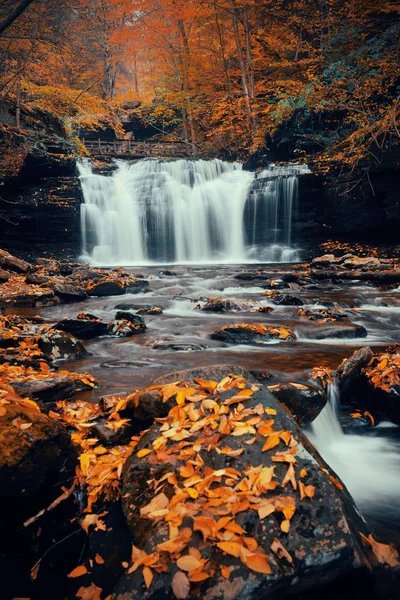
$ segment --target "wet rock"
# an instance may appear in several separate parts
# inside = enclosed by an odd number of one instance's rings
[[[270,386],[269,389],[278,400],[288,408],[299,425],[303,425],[312,422],[318,415],[324,407],[327,401],[326,395],[317,387],[310,384],[305,385],[302,383],[290,382],[286,384],[279,384],[275,386]]]
[[[245,377],[249,381],[253,380],[251,373],[246,369],[237,365],[222,364],[220,365],[213,365],[201,367],[196,367],[192,369],[179,370],[162,375],[154,381],[154,385],[164,385],[170,383],[181,381],[190,381],[200,379],[219,381],[230,375]]]
[[[25,279],[25,280],[27,284],[38,285],[44,285],[53,279],[49,275],[36,272],[32,272],[34,273],[28,273],[28,274]]]
[[[12,255],[5,250],[0,250],[0,267],[3,269],[18,273],[26,273],[33,267],[29,263]]]
[[[336,338],[341,339],[354,339],[367,337],[368,333],[364,326],[354,324],[349,321],[347,322],[341,322],[340,325],[335,323],[315,323],[312,328],[303,329],[299,328],[299,332],[303,333],[308,339],[320,340]]]
[[[38,339],[38,345],[42,352],[52,360],[74,358],[80,358],[88,355],[88,352],[79,340],[68,333],[63,331],[50,330],[45,333],[41,334]]]
[[[60,300],[55,295],[53,291],[44,289],[43,291],[38,291],[22,293],[11,296],[6,296],[0,297],[0,306],[4,306],[29,307],[51,306],[54,305],[59,304]]]
[[[296,283],[298,284],[300,280],[299,276],[293,273],[288,273],[283,275],[282,274],[281,280],[286,283],[290,284],[291,283]]]
[[[271,279],[270,278],[271,276],[271,272],[260,271],[246,271],[238,274],[233,277],[238,280],[248,281],[261,280],[259,281]]]
[[[14,400],[9,404],[5,405],[6,413],[0,417],[0,498],[9,497],[31,497],[36,495],[43,486],[50,487],[57,483],[57,493],[62,494],[61,486],[63,482],[70,481],[74,474],[77,453],[66,430],[56,421],[47,417],[33,408],[27,407]],[[29,427],[21,430],[20,425],[31,423]]]
[[[236,303],[229,299],[219,297],[212,299],[208,300],[205,305],[202,306],[201,310],[205,312],[219,312],[234,311],[238,311],[242,308]]]
[[[206,504],[191,499],[183,492],[182,499],[177,498],[174,507],[190,534],[177,552],[183,556],[191,552],[205,560],[203,568],[210,577],[197,583],[191,581],[187,598],[251,600],[267,597],[277,600],[287,597],[289,592],[295,596],[303,592],[307,595],[332,581],[348,582],[349,572],[357,582],[368,577],[368,561],[364,552],[359,531],[366,534],[365,526],[346,490],[339,489],[325,471],[326,465],[305,437],[297,428],[292,418],[273,396],[265,390],[260,390],[245,402],[246,409],[252,410],[259,406],[276,411],[274,430],[287,431],[294,436],[298,445],[295,470],[297,478],[302,468],[308,472],[302,484],[315,486],[314,498],[302,498],[288,484],[283,492],[279,485],[287,473],[288,465],[281,462],[272,462],[271,456],[277,451],[261,452],[266,437],[259,436],[251,446],[244,443],[254,436],[250,433],[240,436],[216,433],[207,440],[200,427],[185,438],[186,455],[161,453],[158,459],[152,450],[143,460],[134,451],[125,464],[122,477],[122,496],[123,508],[135,545],[149,554],[157,551],[157,545],[170,539],[169,528],[161,509],[159,516],[146,518],[146,508],[156,495],[164,493],[162,507],[167,506],[170,512],[169,502],[178,489],[186,490],[181,468],[193,461],[194,472],[200,479],[193,481],[194,493]],[[244,499],[233,492],[237,481],[243,481],[243,472],[247,472],[250,466],[274,467],[273,479],[278,482],[277,490],[268,490],[268,500],[282,495],[291,498],[296,509],[290,523],[290,535],[283,533],[281,526],[283,518],[280,512],[273,512],[261,520],[255,509],[244,506],[241,511],[235,512],[232,505]],[[226,536],[222,530],[211,530],[205,538],[196,527],[195,518],[206,517],[217,522],[222,513],[220,504],[209,502],[205,490],[206,476],[210,476],[210,490],[224,490],[231,485],[233,496],[223,500],[223,515],[232,516],[236,524],[244,530],[244,535],[252,538],[252,547],[265,554],[273,576],[252,569],[234,555],[236,546],[217,547],[218,541],[229,538],[245,548],[239,556],[250,555],[241,537]],[[146,590],[141,569],[123,575],[114,591],[113,600],[155,600],[159,598],[173,599],[172,580],[178,570],[177,556],[165,554],[165,572],[155,573],[151,586]],[[137,450],[153,449],[152,443],[162,436],[161,424],[156,422],[142,439]],[[171,472],[178,482],[176,488],[165,479],[155,490],[149,482],[158,481]],[[274,542],[282,545],[289,554],[289,561],[272,550]],[[219,406],[240,391],[236,389],[219,394]],[[217,452],[217,448],[229,448],[240,453],[233,458]],[[221,567],[230,568],[230,579],[223,578]],[[229,466],[234,469],[235,483],[225,471]],[[254,485],[251,494],[260,493]],[[166,441],[167,448],[177,443]],[[212,476],[216,484],[211,488]]]
[[[111,321],[108,325],[107,330],[108,335],[111,335],[119,337],[128,337],[139,334],[145,332],[146,327],[142,318],[142,323],[137,325],[132,322],[125,319]]]
[[[366,346],[356,351],[348,358],[343,361],[339,366],[336,373],[338,383],[341,394],[345,394],[347,390],[349,390],[350,386],[354,385],[357,379],[364,376],[361,371],[366,367],[373,357],[373,353],[370,347]]]
[[[146,329],[146,325],[144,319],[140,316],[127,311],[118,311],[115,315],[115,319],[118,320],[125,320],[129,322],[138,327],[141,331],[145,331]]]
[[[64,302],[78,302],[87,298],[87,293],[83,288],[71,283],[64,281],[58,281],[50,285],[56,295],[57,294]]]
[[[122,311],[131,310],[135,311],[138,314],[157,315],[163,313],[162,309],[156,306],[149,304],[136,304],[128,302],[126,303],[122,303],[115,306],[114,308]]]
[[[370,268],[373,267],[379,267],[381,263],[379,259],[374,257],[367,257],[363,258],[357,257],[351,257],[343,261],[344,267],[352,269],[356,269],[366,267]]]
[[[29,380],[24,382],[15,382],[11,384],[17,394],[23,397],[27,397],[37,399],[46,402],[56,402],[56,401],[71,397],[76,391],[76,384],[72,379],[66,376],[50,378]]]
[[[158,273],[161,275],[166,276],[172,276],[174,277],[178,275],[177,272],[176,272],[172,270],[162,270]]]
[[[262,383],[266,382],[272,379],[273,375],[267,371],[255,370],[250,370],[251,375],[258,381]]]
[[[144,279],[139,278],[137,279],[133,279],[135,280],[130,279],[124,283],[126,292],[128,293],[135,294],[146,292],[149,290],[149,281]]]
[[[79,319],[64,319],[52,327],[53,329],[66,332],[79,339],[87,340],[102,336],[107,334],[108,325],[100,320],[95,318]]]
[[[79,267],[78,269],[74,269],[72,274],[71,279],[75,279],[83,281],[91,280],[96,281],[100,280],[104,278],[104,273],[100,273],[94,270],[89,270],[91,269]]]
[[[378,270],[368,271],[352,269],[335,270],[329,269],[311,269],[311,274],[314,279],[321,280],[331,280],[354,281],[356,280],[374,282],[382,284],[400,283],[400,269],[397,267],[389,270],[380,271]]]
[[[287,295],[280,295],[274,298],[272,301],[275,305],[286,306],[301,306],[304,304],[302,300],[300,298],[285,294]]]
[[[57,260],[42,258],[40,258],[36,260],[36,264],[40,266],[40,267],[44,267],[46,271],[49,275],[59,275],[60,273],[60,264]]]
[[[89,296],[106,296],[121,295],[125,293],[125,289],[118,279],[113,280],[105,280],[107,281],[100,280],[91,287],[88,288],[87,292]]]
[[[153,349],[161,350],[165,351],[169,350],[177,352],[192,352],[206,350],[207,346],[199,344],[193,343],[187,343],[160,341],[156,341],[152,346]]]
[[[115,431],[107,426],[107,421],[104,419],[98,419],[91,430],[94,437],[98,438],[102,443],[109,446],[128,442],[132,434],[131,427],[124,427],[119,429]]]
[[[281,327],[274,327],[262,325],[244,324],[236,324],[234,325],[226,325],[211,335],[211,339],[217,340],[232,344],[247,344],[252,345],[267,344],[274,340],[283,341],[292,341],[296,339],[294,332],[288,329]]]
[[[339,262],[333,254],[327,254],[319,257],[314,258],[311,263],[312,265],[319,266],[328,266],[331,264],[336,264]]]
[[[7,282],[10,277],[11,275],[12,274],[7,271],[1,268],[0,269],[0,283],[2,283]]]

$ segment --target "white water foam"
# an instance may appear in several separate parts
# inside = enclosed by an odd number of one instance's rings
[[[335,384],[331,384],[328,391],[330,400],[310,427],[311,431],[307,435],[329,465],[341,478],[364,514],[380,520],[386,520],[390,515],[399,514],[400,504],[400,445],[387,437],[375,437],[368,435],[345,434],[341,427],[338,416],[338,391]]]

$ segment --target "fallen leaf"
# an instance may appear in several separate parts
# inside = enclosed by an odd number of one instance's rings
[[[142,571],[143,576],[147,590],[149,588],[151,584],[153,579],[153,575],[152,571],[149,567],[145,566]]]
[[[71,571],[67,576],[69,578],[76,578],[84,575],[89,572],[88,571],[86,567],[87,566],[81,565]]]
[[[174,576],[172,580],[172,590],[175,596],[179,600],[184,600],[188,597],[190,589],[190,583],[186,575],[182,571],[178,571]]]
[[[98,564],[104,564],[105,561],[104,560],[102,556],[98,554],[96,554],[95,557],[95,562]]]
[[[181,556],[177,561],[176,563],[179,569],[190,572],[201,567],[203,563],[194,557],[190,555],[184,555],[186,556]]]

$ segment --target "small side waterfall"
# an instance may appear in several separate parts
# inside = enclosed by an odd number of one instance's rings
[[[359,435],[353,434],[345,434],[339,421],[339,396],[338,389],[334,383],[329,385],[328,392],[328,403],[310,426],[310,430],[307,434],[309,438],[329,465],[342,479],[365,516],[375,521],[383,523],[399,519],[400,497],[400,448],[398,444],[389,438],[390,424],[386,422],[383,427],[373,427],[368,434]]]
[[[295,165],[284,167],[271,166],[255,177],[254,173],[243,171],[240,163],[230,163],[215,159],[210,161],[200,160],[143,160],[132,163],[119,161],[117,170],[110,176],[93,174],[89,160],[83,161],[78,165],[84,198],[81,208],[81,219],[83,254],[92,264],[111,265],[132,265],[158,263],[186,263],[207,264],[212,263],[279,262],[294,261],[298,259],[296,250],[291,247],[292,211],[297,198],[297,177],[306,168]]]

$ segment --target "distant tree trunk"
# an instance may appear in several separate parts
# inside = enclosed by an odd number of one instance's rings
[[[252,135],[256,134],[255,133],[255,128],[251,104],[249,88],[246,75],[246,68],[243,56],[239,31],[237,10],[232,1],[232,18],[236,47],[239,63],[243,90],[246,109],[248,117],[249,127]]]
[[[20,129],[20,120],[21,100],[21,92],[20,77],[18,77],[16,87],[16,106],[15,121],[15,125],[18,130]]]
[[[12,23],[36,0],[22,0],[15,8],[0,24],[0,35],[9,27],[13,24]]]
[[[231,86],[230,75],[228,66],[228,62],[226,58],[225,50],[225,46],[224,42],[221,28],[218,17],[217,10],[216,2],[214,0],[214,6],[216,25],[219,41],[221,54],[221,58],[224,70],[225,77],[228,95],[230,96],[232,95]]]
[[[302,14],[301,19],[299,31],[297,45],[294,60],[296,63],[299,59],[299,55],[302,41],[303,26],[305,17],[305,0],[303,0],[302,10]]]
[[[102,100],[112,100],[115,96],[116,70],[111,60],[108,44],[105,50],[104,63],[104,72],[103,81],[101,85],[102,95]]]
[[[182,62],[184,87],[186,98],[187,110],[186,108],[187,119],[191,135],[192,151],[193,156],[196,158],[197,154],[196,135],[192,112],[189,81],[189,70],[190,58],[188,41],[183,21],[179,18],[178,23],[178,27],[182,42],[183,50],[183,58]]]
[[[249,90],[249,94],[252,100],[254,100],[254,76],[252,56],[251,51],[251,47],[250,30],[248,16],[249,7],[245,7],[244,12],[244,18],[243,18],[245,37],[246,47],[247,69],[248,74]]]
[[[138,76],[137,65],[137,55],[138,54],[134,53],[133,58],[133,70],[134,84],[134,88],[136,93],[139,94]]]

